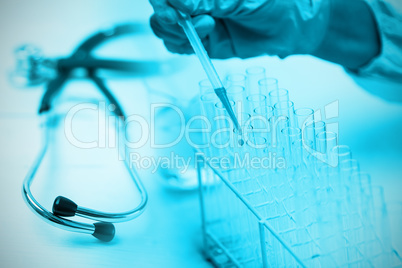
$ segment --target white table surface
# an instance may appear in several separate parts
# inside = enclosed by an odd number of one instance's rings
[[[23,179],[40,147],[40,136],[36,112],[43,90],[42,86],[18,90],[10,84],[7,78],[8,73],[14,66],[12,51],[17,45],[27,42],[37,44],[50,56],[67,56],[83,38],[99,29],[121,22],[134,21],[146,22],[153,11],[147,1],[119,1],[118,6],[110,1],[38,1],[3,1],[0,5],[0,31],[2,35],[0,47],[0,168],[1,172],[0,201],[4,204],[0,223],[0,263],[2,267],[51,266],[80,267],[103,266],[165,267],[210,267],[201,254],[200,216],[197,192],[178,192],[166,190],[149,170],[139,170],[149,194],[149,204],[144,214],[135,220],[117,225],[117,235],[113,242],[105,244],[85,235],[71,233],[52,227],[33,215],[21,198],[21,186]],[[349,145],[352,149],[354,158],[358,159],[362,170],[371,174],[374,183],[384,187],[387,202],[402,201],[402,121],[402,105],[384,101],[365,92],[338,66],[307,57],[297,56],[281,61],[275,58],[266,57],[244,61],[236,60],[216,61],[217,69],[221,74],[244,71],[246,66],[259,65],[266,67],[269,75],[278,78],[281,86],[289,89],[291,97],[298,107],[305,106],[319,109],[332,102],[339,101],[339,119],[334,121],[339,123],[339,143]],[[127,79],[110,79],[109,84],[127,112],[147,114],[150,99],[144,86],[139,78]],[[176,88],[184,101],[197,94],[196,82],[204,77],[194,57],[182,57],[190,63],[191,67],[167,78],[171,88]],[[49,200],[58,194],[51,191],[61,188],[55,185],[57,178],[49,185],[50,180],[40,180],[34,189],[46,206],[50,208]],[[174,57],[165,51],[160,41],[150,35],[148,39],[155,45],[154,58],[167,58]],[[108,205],[103,192],[97,196],[95,191],[91,201],[101,208]],[[80,87],[84,89],[93,87],[84,80],[68,84],[67,89]],[[128,206],[120,197],[111,207]],[[141,53],[129,51],[129,58],[144,57]],[[147,78],[151,82],[158,83],[158,78]],[[121,51],[106,50],[119,56]],[[72,191],[76,190],[68,182],[64,182]],[[150,151],[146,146],[140,150],[145,153]]]

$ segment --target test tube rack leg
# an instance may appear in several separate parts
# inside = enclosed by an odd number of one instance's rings
[[[304,263],[281,237],[259,214],[255,209],[229,181],[218,171],[213,169],[201,154],[196,157],[200,157],[205,165],[197,165],[198,178],[199,182],[199,192],[201,212],[202,228],[205,258],[217,267],[275,267],[280,266],[303,267],[307,267]],[[233,233],[229,233],[221,230],[228,221],[237,221],[250,222],[249,230],[243,229]],[[235,211],[231,214],[241,218],[237,218],[226,219],[218,216],[228,215],[232,207]],[[213,203],[216,199],[217,194],[221,197],[220,202],[227,201],[222,203]],[[268,251],[277,256],[275,259],[268,255]],[[254,237],[258,239],[249,243],[250,237]],[[213,213],[217,211],[221,212],[219,214]],[[196,163],[202,163],[198,159]]]

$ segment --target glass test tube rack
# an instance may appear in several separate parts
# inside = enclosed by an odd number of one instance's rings
[[[237,114],[242,125],[242,136],[238,137],[235,132],[229,134],[213,130],[234,129],[228,120],[224,118],[225,112],[205,81],[200,81],[202,114],[212,120],[211,132],[204,134],[204,142],[214,140],[214,145],[198,149],[197,164],[205,255],[216,267],[401,267],[402,260],[397,251],[392,247],[387,208],[385,204],[382,188],[371,185],[370,176],[359,171],[359,163],[353,158],[349,147],[337,144],[337,133],[326,131],[326,122],[314,120],[314,110],[307,108],[294,109],[294,104],[289,99],[287,90],[278,88],[277,80],[270,78],[265,78],[265,69],[256,67],[246,70],[247,75],[240,74],[228,76],[226,80],[227,93],[235,108],[242,107]],[[284,165],[255,165],[250,167],[243,159],[264,159],[273,162],[272,157],[283,160]],[[228,160],[224,167],[215,163],[224,158]],[[243,165],[236,165],[236,158],[242,160]]]

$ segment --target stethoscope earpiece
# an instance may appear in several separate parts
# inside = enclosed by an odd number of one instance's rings
[[[78,205],[71,200],[62,196],[58,196],[55,200],[53,204],[52,210],[54,215],[59,216],[68,217],[75,216],[76,210],[77,212]]]
[[[115,228],[113,224],[108,222],[96,222],[98,223],[94,223],[95,229],[94,233],[92,235],[98,239],[104,242],[108,242],[112,240],[114,238],[115,232]]]
[[[78,208],[77,204],[71,200],[67,198],[62,196],[58,196],[54,201],[52,211],[55,216],[64,217],[70,217],[75,216]],[[97,222],[93,224],[95,229],[92,235],[98,239],[104,242],[108,242],[112,240],[115,234],[115,228],[113,224],[108,222]]]

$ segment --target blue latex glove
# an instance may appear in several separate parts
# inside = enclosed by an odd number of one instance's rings
[[[277,55],[282,58],[292,54],[311,54],[321,44],[328,26],[330,0],[245,0],[241,1],[229,0],[150,0],[155,11],[150,20],[152,29],[157,36],[163,39],[166,47],[173,52],[187,54],[194,53],[177,21],[176,8],[193,16],[193,22],[210,56],[214,58],[226,58],[235,57],[246,58],[264,54]]]

